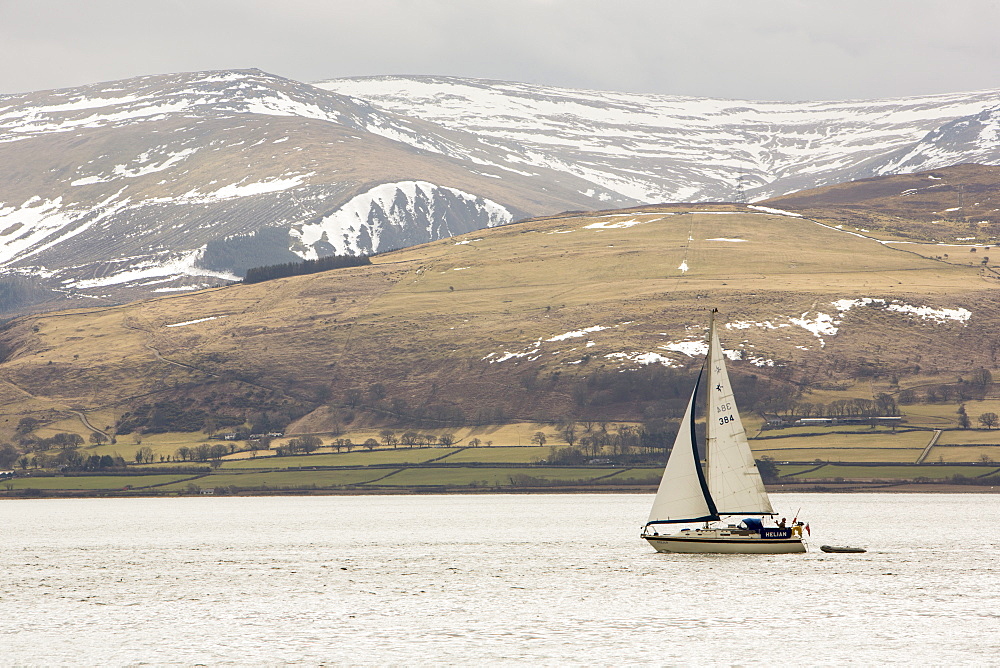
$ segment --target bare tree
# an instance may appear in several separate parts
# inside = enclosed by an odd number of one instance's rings
[[[563,438],[570,446],[574,445],[577,439],[577,424],[573,421],[566,421],[564,424],[560,434]]]
[[[979,423],[989,429],[996,427],[1000,422],[1000,418],[995,412],[985,412],[978,417]]]

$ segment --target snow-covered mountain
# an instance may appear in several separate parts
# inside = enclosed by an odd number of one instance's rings
[[[34,277],[66,295],[116,301],[143,295],[191,289],[233,279],[249,266],[336,253],[368,253],[415,244],[527,217],[572,209],[604,209],[663,201],[733,200],[740,186],[751,200],[869,176],[922,170],[969,161],[1000,165],[1000,91],[869,101],[788,103],[730,101],[548,88],[524,84],[438,77],[354,78],[307,84],[250,70],[152,76],[69,89],[0,96],[0,264],[6,272]]]
[[[624,198],[642,202],[732,200],[741,176],[748,199],[763,199],[816,186],[902,171],[916,171],[967,162],[995,164],[1000,160],[1000,90],[894,99],[836,102],[761,102],[548,88],[529,84],[436,77],[391,77],[338,79],[315,84],[327,90],[363,99],[376,107],[415,117],[448,129],[472,133],[494,148],[495,161],[528,173],[539,168],[551,168],[578,176],[592,185],[581,194],[616,202]]]

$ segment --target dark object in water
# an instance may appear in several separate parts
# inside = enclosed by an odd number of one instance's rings
[[[823,545],[819,548],[824,552],[829,553],[863,553],[867,552],[865,548],[845,546],[837,546]]]

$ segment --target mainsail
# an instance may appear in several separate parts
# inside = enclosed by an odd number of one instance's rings
[[[708,339],[709,347],[706,363],[695,385],[667,463],[647,523],[654,524],[716,520],[722,515],[771,515],[773,511],[752,455],[735,402],[722,351],[716,332],[713,316]],[[693,415],[697,394],[702,375],[707,376],[706,427],[707,477],[699,461]]]

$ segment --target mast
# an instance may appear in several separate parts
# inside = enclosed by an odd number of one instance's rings
[[[711,400],[713,384],[713,347],[715,339],[715,319],[718,308],[712,308],[710,312],[710,318],[707,339],[708,343],[706,359],[706,387],[707,389],[705,403],[705,468],[709,471],[711,434],[713,426],[713,416],[711,410]]]

